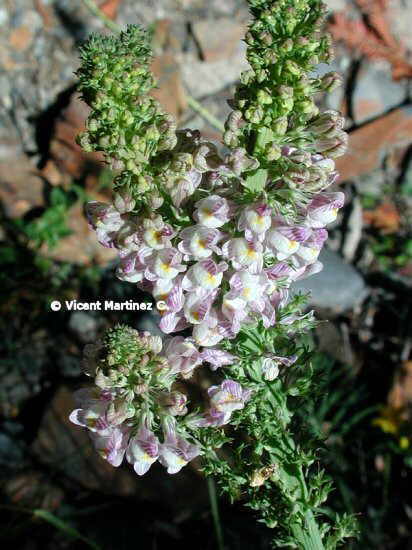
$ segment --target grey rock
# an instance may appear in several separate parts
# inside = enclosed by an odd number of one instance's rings
[[[324,248],[319,259],[324,265],[324,269],[319,273],[311,277],[295,283],[292,287],[294,294],[298,291],[306,293],[310,292],[311,296],[309,302],[310,306],[321,309],[325,309],[332,310],[337,313],[353,309],[361,303],[368,293],[364,280],[355,268],[349,264],[345,263],[341,256],[335,252]]]
[[[0,466],[11,468],[9,467],[17,468],[22,466],[24,462],[24,458],[23,451],[15,439],[9,435],[5,433],[0,432]]]
[[[353,95],[354,116],[355,120],[358,124],[375,117],[402,103],[406,99],[407,90],[405,81],[396,82],[392,80],[391,69],[387,62],[379,61],[381,62],[364,62],[358,75]]]
[[[69,327],[72,331],[79,339],[82,343],[88,343],[92,342],[96,339],[97,335],[97,331],[99,323],[97,319],[91,315],[87,313],[80,311],[76,311],[71,314],[69,322]]]
[[[138,319],[135,325],[135,328],[140,331],[147,331],[154,335],[160,336],[164,336],[164,333],[161,332],[158,326],[160,321],[160,314],[155,310],[151,310],[153,311],[148,311],[141,315]]]
[[[240,73],[249,67],[245,54],[245,44],[240,41],[236,51],[231,57],[211,62],[200,61],[191,55],[183,55],[181,65],[183,81],[188,91],[193,97],[198,98],[205,97],[218,92],[237,81],[238,81]]]

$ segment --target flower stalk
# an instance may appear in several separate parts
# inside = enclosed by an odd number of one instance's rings
[[[202,470],[232,500],[242,500],[274,533],[275,547],[331,550],[352,533],[352,520],[346,516],[332,520],[321,511],[332,484],[317,465],[317,442],[298,413],[312,391],[311,354],[302,337],[316,325],[312,312],[304,313],[305,297],[289,292],[294,282],[322,270],[318,257],[328,235],[326,226],[335,220],[344,201],[343,193],[327,190],[338,179],[333,159],[345,152],[347,137],[342,116],[333,110],[320,113],[314,100],[317,93],[333,89],[340,82],[339,75],[311,76],[317,63],[332,59],[329,37],[322,35],[323,5],[319,0],[249,0],[252,19],[246,39],[250,69],[242,74],[222,136],[228,151],[222,156],[214,144],[203,140],[196,130],[177,130],[177,124],[148,93],[156,83],[149,69],[151,55],[148,34],[132,25],[116,37],[92,36],[83,49],[79,78],[80,88],[91,109],[86,132],[78,137],[85,150],[101,151],[116,173],[112,203],[90,202],[87,207],[88,220],[102,245],[118,250],[117,277],[141,289],[165,304],[159,325],[164,340],[123,326],[116,327],[95,345],[86,349],[85,370],[94,379],[95,389],[79,390],[79,407],[70,415],[73,422],[88,429],[99,453],[115,467],[125,458],[141,476],[158,462],[172,475],[199,456]],[[205,364],[210,368],[213,382],[200,402],[184,382]],[[224,547],[215,500],[211,501],[219,546]]]

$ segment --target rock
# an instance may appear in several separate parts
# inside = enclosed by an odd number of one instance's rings
[[[52,466],[87,488],[103,490],[115,495],[133,495],[137,488],[137,476],[127,469],[117,469],[112,467],[96,453],[86,431],[72,424],[69,420],[69,414],[76,407],[70,390],[63,386],[58,390],[45,413],[40,425],[37,437],[32,446],[32,450],[41,463]]]
[[[348,216],[347,223],[347,228],[344,235],[344,240],[342,248],[342,255],[347,262],[351,262],[355,257],[358,247],[362,237],[363,221],[362,213],[363,214],[361,202],[359,198],[355,196],[352,202],[350,215]]]
[[[4,492],[14,505],[24,506],[31,509],[40,508],[52,511],[57,509],[61,504],[64,498],[63,490],[51,483],[46,474],[35,471],[26,471],[8,479],[4,487]]]
[[[192,30],[201,51],[202,59],[207,62],[211,62],[219,60],[231,58],[236,54],[240,40],[244,37],[246,30],[245,26],[240,23],[228,18],[221,18],[217,19],[209,19],[203,20],[193,23]]]
[[[367,289],[362,277],[351,265],[344,262],[340,255],[333,251],[324,248],[320,256],[320,260],[324,265],[324,269],[319,273],[294,284],[292,288],[293,291],[310,292],[311,296],[309,302],[310,306],[321,309],[327,309],[337,313],[353,309],[360,304],[367,294]]]
[[[6,433],[0,432],[0,466],[5,469],[9,469],[11,468],[16,469],[21,468],[24,463],[24,456],[23,451],[16,440]]]
[[[390,66],[388,62],[364,62],[357,76],[354,92],[352,97],[355,122],[359,124],[379,115],[400,104],[405,100],[407,90],[405,81],[393,82],[390,71]]]
[[[90,343],[96,340],[97,336],[98,325],[99,325],[98,319],[87,313],[82,311],[76,311],[71,314],[69,322],[69,327],[82,343]]]
[[[240,73],[248,68],[248,64],[245,55],[245,44],[239,41],[235,54],[226,59],[221,59],[211,62],[200,61],[189,54],[183,55],[181,66],[183,81],[189,93],[196,98],[204,97],[216,93],[230,85],[238,81]]]
[[[49,404],[40,424],[36,440],[33,443],[31,449],[41,463],[61,473],[85,488],[100,491],[109,494],[159,502],[175,511],[181,511],[185,506],[191,508],[207,501],[204,481],[193,469],[193,463],[175,476],[170,476],[160,464],[155,464],[145,476],[139,477],[135,474],[131,466],[125,462],[123,466],[115,468],[99,456],[94,449],[86,430],[69,422],[69,415],[76,406],[71,392],[66,386],[61,386]],[[180,499],[175,499],[178,493]]]
[[[407,147],[412,140],[412,106],[408,105],[396,109],[388,114],[383,116],[364,125],[350,133],[348,150],[346,154],[338,159],[336,163],[337,169],[340,173],[340,179],[344,181],[361,176],[372,171],[377,168],[388,153],[395,148],[402,148]]]
[[[177,51],[180,51],[180,44],[174,35],[175,27],[172,26],[170,20],[161,20],[156,23],[153,40],[155,56],[152,63],[151,68],[157,80],[157,87],[151,91],[151,95],[158,100],[166,112],[179,119],[187,107],[186,96],[184,88],[179,64],[176,57]]]
[[[95,262],[101,265],[105,265],[117,257],[116,250],[103,247],[97,240],[95,232],[91,230],[85,217],[83,211],[83,205],[78,201],[69,211],[67,224],[72,233],[68,236],[61,239],[53,249],[48,249],[47,245],[43,245],[40,250],[43,255],[54,260],[73,263],[79,265],[91,265]],[[98,198],[96,196],[97,200],[103,200]]]
[[[101,153],[85,153],[82,149],[76,142],[76,136],[85,129],[85,123],[90,111],[89,107],[80,98],[79,94],[75,93],[70,96],[69,104],[59,115],[55,123],[53,132],[49,147],[49,153],[55,164],[63,174],[67,174],[74,178],[78,179],[82,177],[86,171],[91,171],[98,172],[103,164],[103,157]]]
[[[16,417],[19,413],[21,405],[28,399],[38,394],[42,388],[42,380],[47,363],[47,356],[49,343],[49,339],[45,331],[40,330],[36,333],[31,333],[28,339],[21,337],[17,349],[8,349],[6,340],[6,359],[0,363],[0,414],[5,417],[11,418]]]
[[[4,30],[0,36],[0,78],[5,75],[9,84],[2,88],[1,102],[11,116],[13,124],[0,130],[0,135],[8,135],[11,127],[17,128],[25,151],[35,152],[38,146],[35,120],[41,112],[49,108],[55,101],[60,92],[74,82],[74,71],[78,63],[73,40],[68,30],[60,21],[55,11],[46,7],[44,2],[29,3],[25,0],[16,0],[7,3],[2,14],[6,24],[1,26]],[[36,5],[42,8],[39,12]]]
[[[0,158],[0,198],[5,211],[6,216],[13,218],[17,218],[21,217],[33,208],[44,206],[43,187],[43,183],[35,166],[25,154],[22,153],[18,155],[11,155],[5,158]],[[3,140],[0,144],[0,148],[6,147]]]

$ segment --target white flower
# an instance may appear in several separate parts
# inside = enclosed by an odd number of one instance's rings
[[[224,198],[214,195],[208,197],[199,201],[195,205],[197,208],[193,216],[198,223],[209,228],[216,228],[220,227],[230,220],[230,207],[228,201]]]
[[[220,253],[220,249],[216,246],[217,242],[221,239],[222,235],[218,230],[208,228],[200,225],[196,225],[182,230],[179,236],[182,239],[178,246],[179,250],[185,255],[192,256],[196,259],[202,259],[210,257],[213,252]]]

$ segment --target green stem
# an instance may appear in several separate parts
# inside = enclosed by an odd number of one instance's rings
[[[224,545],[223,536],[220,519],[219,515],[218,502],[215,483],[213,477],[208,477],[207,480],[208,489],[211,511],[213,519],[214,527],[218,550],[224,550]]]
[[[305,527],[302,527],[302,525],[297,523],[291,526],[293,534],[296,540],[300,545],[300,550],[324,550],[324,547],[316,521],[311,510],[305,513],[304,521]]]
[[[99,7],[95,3],[93,0],[82,0],[83,3],[90,12],[99,19],[100,19],[107,28],[116,33],[121,32],[121,27],[115,22],[105,15]]]
[[[188,105],[192,110],[196,112],[203,118],[213,127],[219,131],[223,133],[225,129],[223,123],[220,121],[211,113],[206,109],[196,100],[192,96],[188,95],[186,97]]]

